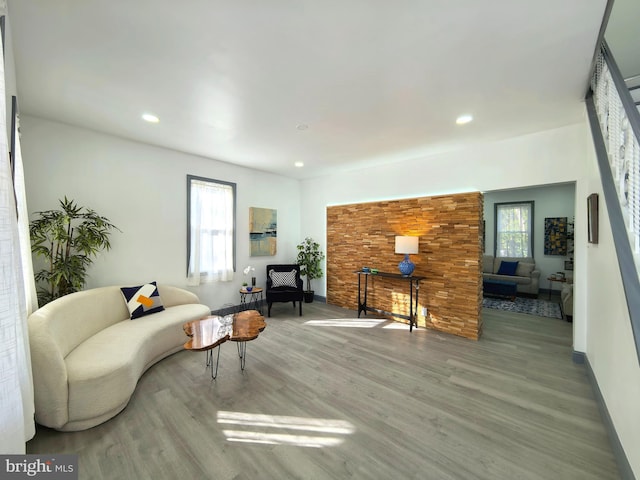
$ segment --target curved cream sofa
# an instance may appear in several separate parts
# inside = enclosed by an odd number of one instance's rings
[[[209,307],[200,304],[197,295],[179,288],[159,285],[158,291],[165,310],[132,320],[119,286],[110,286],[73,293],[51,302],[30,315],[28,320],[35,400],[35,419],[42,425],[63,431],[74,431],[87,429],[102,423],[116,415],[125,408],[142,374],[156,362],[182,349],[187,339],[182,328],[183,323],[211,315]]]

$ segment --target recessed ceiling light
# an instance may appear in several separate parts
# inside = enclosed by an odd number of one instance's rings
[[[461,125],[466,124],[472,121],[473,119],[472,115],[468,114],[466,114],[459,116],[456,120],[456,124]]]
[[[299,168],[304,166],[304,163],[302,161],[298,161],[294,163],[294,166]]]
[[[157,123],[159,122],[159,118],[152,114],[146,113],[142,115],[143,120],[144,120],[150,123]]]

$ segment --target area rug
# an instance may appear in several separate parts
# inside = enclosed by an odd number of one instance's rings
[[[528,298],[516,297],[515,301],[495,298],[483,298],[483,307],[533,315],[561,319],[563,318],[559,304],[544,300]]]

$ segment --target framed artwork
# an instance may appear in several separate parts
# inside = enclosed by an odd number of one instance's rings
[[[594,193],[589,195],[587,199],[588,230],[588,243],[598,244],[598,194]]]
[[[277,249],[277,210],[264,208],[250,207],[249,211],[250,243],[250,256],[272,256],[276,255]]]
[[[557,217],[553,218],[545,218],[544,252],[545,255],[559,255],[563,256],[567,255],[567,217]]]

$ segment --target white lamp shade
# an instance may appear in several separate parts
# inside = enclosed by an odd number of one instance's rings
[[[400,254],[418,254],[419,237],[413,236],[395,236],[395,253]]]

